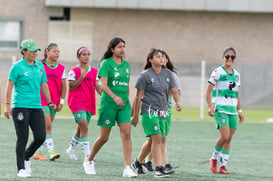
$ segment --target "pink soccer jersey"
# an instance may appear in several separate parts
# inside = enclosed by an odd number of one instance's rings
[[[61,91],[61,82],[63,78],[65,67],[59,63],[53,68],[50,68],[44,61],[43,63],[47,77],[47,82],[49,89],[52,103],[56,105],[58,105],[60,101]],[[43,91],[40,91],[41,97],[41,102],[42,106],[48,106],[48,104],[42,92]]]
[[[70,109],[72,113],[74,113],[78,111],[83,111],[92,112],[92,116],[96,114],[96,107],[95,90],[95,86],[97,75],[98,70],[90,66],[90,71],[88,72],[86,76],[77,88],[73,91],[69,90],[68,95],[68,104]],[[77,66],[70,69],[69,72],[72,71],[75,73],[75,80],[76,80],[80,77],[81,73],[81,69]]]

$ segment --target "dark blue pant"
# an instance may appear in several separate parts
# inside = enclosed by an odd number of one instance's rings
[[[24,160],[28,160],[43,143],[45,141],[46,133],[45,122],[44,115],[42,109],[19,108],[13,108],[12,111],[12,115],[14,122],[17,137],[16,148],[17,166],[18,170],[26,168],[24,166]],[[28,141],[29,133],[29,127],[30,127],[33,133],[33,140],[30,144],[26,150],[26,145]]]

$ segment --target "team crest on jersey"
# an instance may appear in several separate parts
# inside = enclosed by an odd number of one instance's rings
[[[79,114],[78,112],[76,116],[78,117],[76,118],[78,118],[82,117],[81,116],[80,112]]]
[[[108,125],[110,124],[110,121],[108,117],[105,121],[105,124]]]
[[[129,73],[129,71],[127,67],[126,68],[126,73]]]
[[[113,70],[118,71],[116,67],[113,68],[115,69]]]
[[[171,80],[167,77],[166,80],[168,82]]]
[[[151,82],[154,82],[154,78],[151,78]]]
[[[154,128],[153,126],[154,131],[158,131],[159,129],[157,125],[158,124],[154,124]]]
[[[223,123],[225,123],[226,121],[223,117],[221,121]]]
[[[24,119],[24,116],[22,112],[20,112],[19,114],[18,112],[17,118],[20,122],[21,121]]]

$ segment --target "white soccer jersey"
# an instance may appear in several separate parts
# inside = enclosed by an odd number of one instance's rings
[[[228,114],[237,115],[237,113],[238,91],[240,86],[240,74],[234,68],[232,74],[229,74],[222,65],[212,72],[212,73],[208,82],[214,85],[215,86],[212,92],[212,100],[214,108],[215,109],[219,112],[225,113]]]

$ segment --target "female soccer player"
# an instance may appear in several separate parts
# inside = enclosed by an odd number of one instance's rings
[[[40,90],[41,88],[50,109],[55,110],[57,106],[52,103],[47,83],[47,79],[44,67],[42,63],[36,60],[38,50],[40,51],[35,41],[28,39],[21,42],[21,53],[23,56],[21,60],[12,65],[9,74],[6,91],[5,113],[5,117],[10,118],[11,114],[14,122],[17,137],[16,148],[16,155],[18,172],[17,177],[31,177],[31,164],[29,159],[42,144],[45,140],[46,135],[45,122],[41,104]],[[29,126],[33,133],[33,141],[29,145],[27,149],[26,146],[28,141],[29,131]],[[11,95],[12,97],[12,111],[11,108]],[[14,86],[14,94],[12,95],[12,90]]]
[[[245,120],[242,112],[240,98],[239,94],[240,80],[240,74],[233,67],[236,57],[236,53],[235,48],[229,47],[224,50],[222,58],[224,60],[224,64],[213,71],[208,81],[208,85],[206,94],[206,98],[208,106],[208,116],[214,117],[217,129],[219,129],[220,134],[220,138],[216,141],[210,161],[210,168],[213,173],[217,173],[217,159],[220,154],[220,166],[219,173],[224,174],[231,174],[226,170],[226,166],[229,158],[231,140],[234,133],[237,128],[237,118],[239,115],[239,122],[241,123]]]
[[[51,110],[47,105],[45,97],[41,93],[41,101],[44,113],[46,124],[46,139],[44,143],[38,150],[34,155],[34,159],[43,160],[48,160],[43,155],[44,144],[47,147],[49,155],[49,160],[53,161],[60,157],[60,153],[56,153],[54,149],[53,139],[52,132],[52,123],[57,112],[59,112],[62,108],[64,103],[64,99],[66,94],[66,82],[65,67],[61,64],[57,62],[59,58],[59,54],[60,52],[57,44],[51,42],[45,50],[44,54],[44,58],[42,62],[44,66],[47,77],[50,94],[53,103],[58,106],[56,110]]]
[[[71,160],[76,160],[78,159],[75,153],[76,146],[80,143],[84,153],[84,161],[83,163],[84,169],[89,156],[90,150],[88,135],[88,125],[91,119],[91,116],[96,114],[96,110],[95,89],[99,95],[101,91],[97,78],[97,69],[94,68],[88,65],[90,58],[90,50],[86,47],[80,47],[77,51],[77,57],[79,61],[79,65],[76,66],[70,69],[68,77],[69,85],[68,104],[70,109],[74,116],[75,120],[77,124],[77,128],[76,132],[72,138],[69,148],[66,151]]]
[[[142,123],[143,127],[146,137],[151,137],[144,144],[136,160],[132,164],[133,168],[138,172],[142,167],[140,163],[142,163],[146,155],[151,151],[154,159],[155,167],[155,177],[168,177],[169,175],[165,173],[163,168],[161,165],[161,141],[164,136],[165,130],[165,120],[168,113],[167,107],[168,105],[169,91],[173,94],[176,105],[176,110],[181,111],[182,107],[180,102],[180,98],[179,93],[175,86],[175,82],[171,71],[164,67],[164,61],[162,51],[158,49],[151,49],[147,57],[145,67],[144,65],[144,70],[140,75],[137,81],[136,85],[137,91],[136,96],[134,102],[134,112],[132,120],[132,124],[136,126],[138,122],[140,105],[142,101],[141,111]]]
[[[171,94],[169,94],[168,105],[168,114],[166,115],[165,126],[165,131],[164,136],[161,141],[161,154],[162,162],[164,166],[164,172],[168,174],[170,174],[174,173],[175,170],[174,169],[168,161],[167,153],[166,148],[166,137],[168,136],[170,128],[171,123],[172,107],[172,103],[173,95]],[[181,94],[181,87],[177,77],[175,68],[168,55],[163,49],[162,52],[162,53],[164,61],[164,67],[169,69],[172,73],[175,81],[175,85],[177,89],[179,92],[179,97]],[[145,171],[154,171],[152,167],[152,161],[151,163],[152,157],[151,151],[142,165]]]
[[[113,38],[110,42],[106,51],[101,61],[98,77],[100,78],[102,93],[99,112],[99,118],[97,123],[100,127],[100,135],[97,139],[93,145],[88,159],[88,163],[85,170],[87,174],[96,174],[95,169],[95,164],[94,160],[95,156],[101,148],[108,140],[112,127],[117,123],[119,127],[123,145],[124,162],[125,166],[123,173],[123,177],[135,177],[138,175],[134,173],[130,167],[132,147],[131,138],[131,107],[128,96],[129,94],[130,66],[128,62],[124,60],[125,52],[125,41],[120,38]]]

